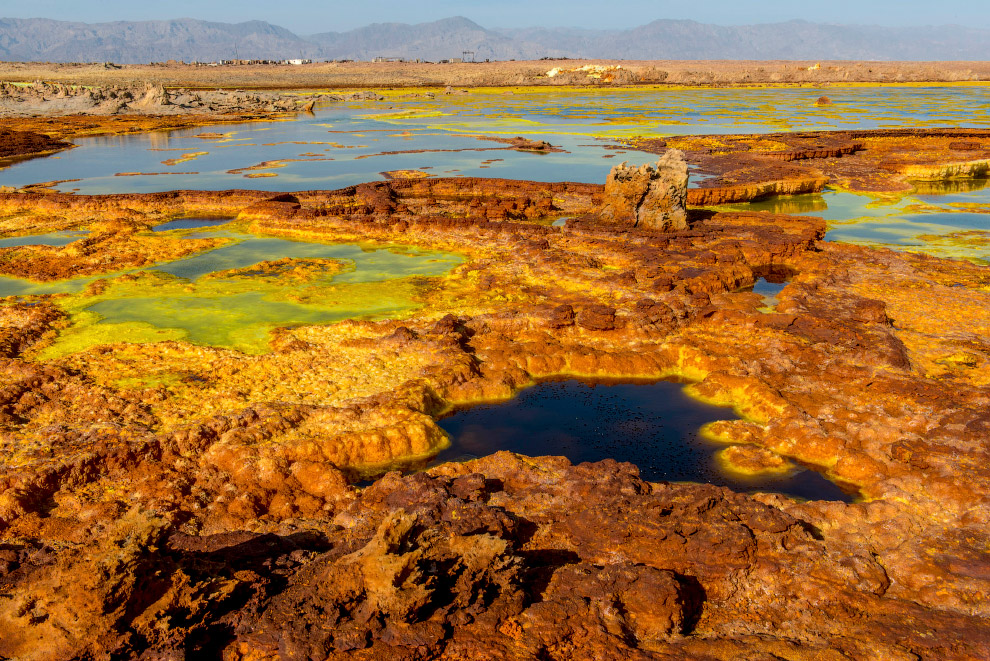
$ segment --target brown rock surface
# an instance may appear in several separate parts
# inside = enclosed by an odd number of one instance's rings
[[[0,129],[0,161],[26,155],[36,155],[48,153],[68,148],[69,144],[49,136],[28,131],[19,131],[4,129]]]
[[[312,259],[282,258],[275,260],[267,260],[247,267],[221,270],[212,272],[202,276],[207,279],[250,279],[259,277],[299,282],[308,282],[333,275],[344,270],[345,264],[339,260],[327,259]]]
[[[637,168],[630,167],[623,163],[612,168],[607,178],[599,214],[604,223],[663,231],[683,229],[687,226],[685,204],[688,182],[688,171],[682,153],[674,149],[665,151],[655,166],[643,165]]]
[[[270,353],[258,356],[181,342],[103,346],[42,363],[34,357],[69,320],[57,296],[0,302],[0,656],[29,659],[220,656],[230,659],[306,658],[979,659],[988,656],[990,481],[988,477],[990,282],[985,266],[822,241],[824,221],[782,215],[694,212],[685,230],[665,232],[601,224],[602,186],[475,179],[422,179],[277,195],[246,191],[100,196],[0,193],[0,228],[85,229],[99,213],[150,226],[184,213],[239,215],[257,232],[287,237],[408,244],[463,253],[467,261],[425,291],[422,309],[406,319],[281,329],[272,333]],[[429,455],[445,442],[434,418],[450,405],[503,397],[538,378],[567,374],[606,377],[686,377],[694,396],[735,407],[743,418],[711,424],[707,435],[812,467],[862,494],[861,503],[801,502],[775,494],[745,495],[706,485],[644,483],[633,467],[613,462],[574,466],[559,458],[525,458],[505,453],[402,477],[394,472],[359,490],[355,479]],[[768,273],[792,273],[773,314],[763,314],[758,296],[740,290]],[[577,215],[562,228],[528,221]]]
[[[545,140],[529,139],[522,137],[507,138],[496,136],[479,136],[480,139],[488,140],[498,142],[509,145],[514,149],[520,151],[540,153],[546,153],[561,152],[565,150],[551,144]]]
[[[826,185],[861,192],[902,192],[911,190],[913,181],[937,181],[985,176],[990,169],[990,129],[937,129],[892,129],[872,131],[828,131],[741,135],[686,136],[633,141],[636,148],[661,154],[670,149],[682,149],[688,162],[712,177],[701,181],[687,192],[687,203],[693,207],[745,202],[770,196],[820,192]]]
[[[0,622],[6,622],[0,653],[26,659],[153,653],[167,657],[182,653],[236,659],[324,658],[697,659],[780,658],[979,658],[990,643],[984,618],[973,612],[931,609],[898,589],[884,558],[855,540],[812,524],[801,506],[765,503],[712,486],[649,484],[637,479],[634,467],[609,461],[573,467],[561,459],[534,460],[504,453],[403,478],[393,472],[356,496],[331,519],[302,529],[289,525],[277,534],[236,533],[196,536],[168,532],[165,521],[135,510],[89,529],[98,542],[62,552],[36,545],[17,546],[8,552],[5,586],[14,597],[0,600]],[[883,518],[890,508],[879,503],[850,506],[863,518]]]

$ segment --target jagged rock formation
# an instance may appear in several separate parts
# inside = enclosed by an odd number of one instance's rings
[[[600,216],[603,222],[663,231],[668,230],[684,229],[687,225],[685,207],[688,182],[688,170],[681,151],[668,149],[657,162],[656,167],[644,165],[637,168],[629,167],[625,162],[612,168],[606,181]]]
[[[262,113],[272,113],[301,111],[311,102],[315,103],[316,97],[306,98],[287,95],[278,92],[168,89],[159,84],[148,83],[143,87],[94,86],[88,87],[38,81],[23,87],[0,82],[0,116],[28,117],[38,115],[84,114],[89,115],[156,115]],[[327,101],[340,100],[341,96],[321,95],[321,99]]]

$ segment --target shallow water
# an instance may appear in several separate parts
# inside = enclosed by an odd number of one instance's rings
[[[188,218],[180,218],[153,227],[151,231],[160,232],[175,230],[184,230],[208,228],[223,225],[232,221],[228,218],[224,219]]]
[[[11,296],[23,296],[57,294],[74,294],[82,291],[97,278],[95,277],[82,277],[50,282],[37,282],[4,276],[0,276],[0,298]],[[30,245],[29,241],[19,245]]]
[[[575,463],[612,458],[637,464],[642,478],[651,481],[686,481],[712,483],[739,491],[773,491],[803,498],[850,501],[852,497],[820,474],[800,467],[788,475],[743,476],[727,473],[720,468],[714,454],[725,446],[700,437],[699,428],[709,422],[735,418],[731,410],[701,403],[685,395],[682,383],[665,381],[649,383],[598,383],[575,380],[546,381],[522,390],[515,398],[501,403],[474,405],[457,411],[437,422],[451,437],[452,446],[435,457],[434,463],[487,455],[504,449],[532,456],[563,455]]]
[[[54,157],[25,161],[0,171],[0,185],[18,186],[63,180],[52,188],[89,194],[242,188],[278,191],[336,188],[384,178],[387,171],[412,170],[435,176],[473,176],[602,183],[612,164],[652,162],[656,156],[617,145],[616,140],[638,136],[769,132],[793,130],[990,125],[990,86],[941,86],[760,89],[494,90],[433,99],[393,96],[383,102],[340,103],[290,121],[232,125],[130,136],[78,139],[78,147]],[[179,219],[154,228],[156,232],[203,229],[187,236],[229,236],[235,244],[142,271],[135,283],[113,281],[104,295],[66,299],[75,322],[47,352],[50,357],[110,342],[179,339],[254,352],[265,351],[270,328],[361,317],[397,316],[413,310],[430,277],[444,274],[462,261],[457,255],[297,242],[213,229],[227,220]],[[569,381],[537,384],[509,402],[472,407],[440,421],[455,442],[437,461],[509,449],[528,454],[562,454],[577,462],[613,458],[638,464],[645,479],[710,482],[741,490],[771,490],[802,497],[850,500],[849,495],[814,471],[797,469],[793,475],[749,479],[722,472],[713,455],[722,447],[700,438],[697,431],[705,422],[732,417],[730,411],[691,401],[675,383],[604,385]],[[823,216],[831,222],[827,238],[980,259],[990,258],[984,241],[952,238],[957,233],[987,230],[986,216],[964,206],[990,206],[990,189],[976,181],[922,186],[916,194],[890,201],[836,192],[746,204],[746,209]],[[281,258],[342,260],[347,270],[307,283],[211,280],[208,274]],[[95,277],[41,285],[0,277],[0,295],[81,292]],[[566,152],[541,154],[511,150],[480,135],[546,139]],[[66,232],[0,240],[0,248],[27,244],[64,245],[78,238]],[[761,279],[753,288],[771,308],[783,284]],[[832,106],[819,107],[813,102],[822,94],[832,98]]]
[[[783,281],[778,282],[774,282],[762,277],[757,280],[752,289],[753,292],[759,294],[764,298],[764,302],[769,304],[771,302],[776,303],[776,298],[786,285],[787,283]]]
[[[56,232],[46,234],[22,236],[5,238],[0,238],[0,248],[16,247],[30,245],[42,245],[59,247],[67,245],[85,236],[87,232]]]
[[[762,299],[762,305],[758,310],[765,313],[769,313],[774,312],[779,301],[778,296],[783,289],[787,286],[791,274],[768,274],[764,277],[758,277],[753,285],[739,290],[745,292],[752,292],[759,295]]]
[[[927,253],[936,256],[971,260],[990,264],[990,213],[978,212],[977,207],[990,211],[990,188],[984,187],[947,195],[913,194],[896,197],[871,196],[829,190],[821,194],[794,196],[726,206],[730,210],[761,211],[821,217],[828,221],[827,240]]]
[[[348,318],[376,318],[397,316],[418,308],[417,298],[430,284],[430,278],[444,274],[464,260],[457,255],[398,246],[372,247],[353,244],[323,244],[252,235],[228,229],[186,233],[186,238],[231,238],[229,245],[172,262],[100,277],[110,280],[106,291],[97,295],[80,294],[95,277],[41,284],[0,276],[0,296],[66,292],[79,294],[60,303],[74,315],[74,325],[62,332],[58,340],[45,351],[44,357],[53,357],[103,343],[176,339],[256,353],[266,351],[268,332],[275,327],[336,322]],[[287,258],[297,260],[337,260],[344,270],[304,280],[287,280],[263,276],[225,278],[209,277],[216,272],[249,267],[262,262]],[[138,274],[137,279],[115,277],[124,274]]]
[[[281,191],[336,188],[382,178],[385,171],[416,170],[438,176],[478,176],[551,181],[603,182],[611,164],[624,160],[637,164],[653,161],[657,157],[623,147],[608,148],[616,138],[701,133],[754,133],[815,129],[990,125],[990,87],[974,85],[752,89],[494,89],[434,98],[392,92],[383,102],[346,102],[327,105],[312,116],[301,115],[288,121],[231,125],[137,135],[78,139],[79,147],[54,157],[23,162],[0,172],[0,185],[17,186],[68,179],[55,187],[84,193],[151,192],[184,188],[203,190],[241,188]],[[506,149],[504,144],[478,139],[479,135],[540,137],[562,147],[567,153],[537,154]],[[829,96],[834,104],[820,108],[814,103],[821,94]],[[200,139],[196,135],[223,133],[221,139]],[[159,173],[154,175],[114,176],[131,173]]]

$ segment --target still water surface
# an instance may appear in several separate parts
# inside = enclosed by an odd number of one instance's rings
[[[575,380],[546,381],[525,389],[506,402],[476,405],[459,410],[437,422],[451,437],[452,446],[438,455],[434,463],[487,455],[502,449],[532,456],[563,455],[575,463],[611,458],[636,464],[644,480],[706,482],[740,491],[773,491],[810,499],[851,501],[852,496],[816,472],[799,467],[785,475],[744,476],[725,472],[717,463],[715,453],[726,446],[703,439],[698,432],[704,423],[735,418],[730,409],[703,404],[685,395],[682,383],[664,381],[649,383],[598,383]]]
[[[616,146],[614,140],[633,137],[707,133],[760,133],[795,130],[944,126],[990,126],[990,87],[975,85],[753,89],[479,90],[463,95],[427,97],[418,94],[392,93],[383,102],[331,102],[312,115],[284,121],[220,126],[129,136],[77,139],[79,147],[52,157],[22,162],[0,172],[0,185],[17,186],[61,180],[56,189],[86,193],[152,192],[179,189],[208,190],[238,188],[283,191],[337,188],[382,178],[385,171],[414,170],[436,176],[478,176],[536,180],[602,183],[612,164],[625,160],[636,164],[654,161],[656,156]],[[545,139],[564,149],[565,153],[539,154],[515,151],[478,136],[512,137],[517,135]],[[827,94],[834,104],[820,108],[814,100]]]
[[[350,318],[382,318],[399,316],[419,308],[418,298],[436,276],[444,275],[464,260],[459,255],[400,246],[373,246],[354,244],[325,244],[254,235],[231,229],[209,229],[184,233],[184,238],[228,238],[228,245],[171,262],[114,274],[43,283],[0,276],[0,296],[75,293],[80,295],[62,303],[74,314],[74,322],[47,351],[51,356],[112,342],[178,340],[257,353],[267,351],[267,337],[271,328],[310,324],[326,324]],[[215,277],[217,272],[247,268],[265,261],[280,260],[336,260],[341,271],[306,279],[267,277]],[[83,291],[97,277],[109,279],[103,292],[90,296]],[[175,222],[186,227],[207,225],[222,221],[184,219]],[[25,237],[23,243],[36,243],[39,237]],[[137,274],[136,278],[114,278],[125,273]]]
[[[925,253],[940,257],[966,259],[983,264],[990,264],[990,180],[968,180],[966,191],[943,195],[915,193],[901,196],[879,197],[828,190],[822,194],[793,196],[727,206],[731,210],[771,212],[820,217],[828,222],[827,240]]]

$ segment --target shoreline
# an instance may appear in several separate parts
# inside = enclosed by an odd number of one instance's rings
[[[0,117],[0,151],[8,146],[5,141],[11,134],[51,138],[60,144],[40,151],[15,151],[0,158],[0,171],[25,160],[50,156],[77,147],[70,141],[79,138],[118,136],[207,127],[212,126],[253,122],[278,121],[296,113],[245,113],[237,115],[176,115],[172,116],[152,115],[77,115],[18,117]]]
[[[32,82],[36,80],[83,85],[134,85],[148,82],[174,87],[268,90],[348,88],[363,89],[386,87],[413,88],[454,86],[471,88],[528,86],[617,88],[625,86],[660,85],[695,87],[862,84],[947,83],[990,82],[990,62],[955,61],[946,62],[807,61],[681,60],[541,60],[447,64],[415,63],[328,62],[299,65],[240,65],[218,66],[184,64],[135,64],[119,65],[64,63],[0,62],[0,80],[10,82]],[[546,75],[556,68],[558,72],[552,76]]]

